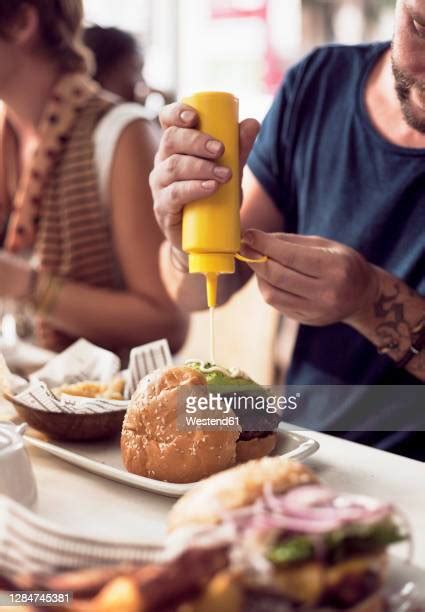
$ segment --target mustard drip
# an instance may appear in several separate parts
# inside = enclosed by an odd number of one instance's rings
[[[214,317],[215,313],[215,309],[213,305],[209,308],[209,312],[210,342],[210,363],[216,365],[215,352],[215,319]]]

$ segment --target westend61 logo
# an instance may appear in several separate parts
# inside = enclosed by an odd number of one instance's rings
[[[281,419],[284,412],[288,410],[293,411],[297,409],[301,394],[297,393],[290,395],[280,395],[265,393],[254,393],[237,391],[231,392],[226,390],[203,394],[191,393],[185,397],[179,419],[180,426],[184,428],[240,428],[246,431],[268,431],[276,426]]]

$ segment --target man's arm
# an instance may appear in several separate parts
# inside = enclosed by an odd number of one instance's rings
[[[347,323],[371,341],[381,353],[386,354],[395,361],[399,363],[411,356],[404,368],[420,380],[425,381],[425,347],[418,349],[417,354],[411,349],[425,331],[425,297],[421,296],[410,288],[406,284],[380,268],[375,268],[378,281],[377,297],[362,310],[347,320]]]
[[[348,324],[371,341],[380,352],[384,352],[421,381],[425,381],[425,354],[423,349],[408,362],[404,359],[421,334],[420,327],[425,318],[425,298],[416,293],[401,281],[385,271],[372,265],[357,251],[340,243],[320,237],[285,234],[269,234],[253,230],[245,233],[244,240],[248,250],[246,254],[253,257],[256,253],[269,256],[266,264],[249,264],[256,272],[260,290],[266,302],[287,316],[306,325],[323,326],[339,322]]]

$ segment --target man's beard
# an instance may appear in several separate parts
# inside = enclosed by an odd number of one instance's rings
[[[425,134],[425,110],[424,108],[423,118],[419,118],[415,112],[413,104],[411,100],[411,93],[413,88],[418,91],[425,101],[425,82],[421,82],[414,79],[398,67],[392,53],[392,69],[395,80],[395,88],[405,120],[410,127],[421,133]]]

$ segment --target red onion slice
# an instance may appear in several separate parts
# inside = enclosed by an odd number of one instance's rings
[[[336,496],[333,504],[341,514],[341,518],[345,521],[356,521],[364,523],[376,522],[382,520],[393,512],[393,507],[389,504],[380,501],[368,496],[351,494],[344,494]]]
[[[392,512],[392,507],[368,496],[356,495],[337,495],[329,489],[320,485],[305,485],[294,488],[282,496],[276,496],[272,491],[270,485],[266,485],[264,489],[264,502],[266,507],[286,520],[290,518],[305,521],[306,527],[313,529],[310,533],[322,533],[323,531],[335,529],[348,523],[357,522],[369,522],[381,520]]]
[[[231,523],[239,530],[244,530],[250,528],[265,530],[279,529],[284,531],[314,535],[329,532],[351,523],[368,524],[381,520],[387,516],[393,511],[392,506],[363,495],[338,495],[322,485],[305,485],[299,486],[282,495],[273,494],[271,484],[265,484],[263,499],[250,506],[223,513],[222,521]]]
[[[339,523],[334,520],[318,521],[305,518],[299,518],[275,513],[271,514],[266,514],[260,515],[254,519],[253,527],[260,530],[281,529],[289,532],[307,534],[323,534],[332,531],[338,527]]]
[[[367,511],[375,511],[382,508],[385,504],[380,501],[368,496],[356,494],[340,494],[335,497],[333,503],[334,506],[339,509],[352,508],[359,508],[363,509]]]
[[[336,521],[339,517],[338,511],[332,507],[332,502],[336,495],[330,490],[319,485],[310,485],[308,486],[302,486],[292,489],[285,495],[276,499],[271,496],[267,497],[266,501],[273,510],[280,511],[286,515],[310,520],[327,521]]]
[[[279,499],[277,500],[282,503],[284,507],[290,510],[296,510],[300,507],[330,506],[337,495],[329,489],[320,485],[303,485],[292,489]]]

